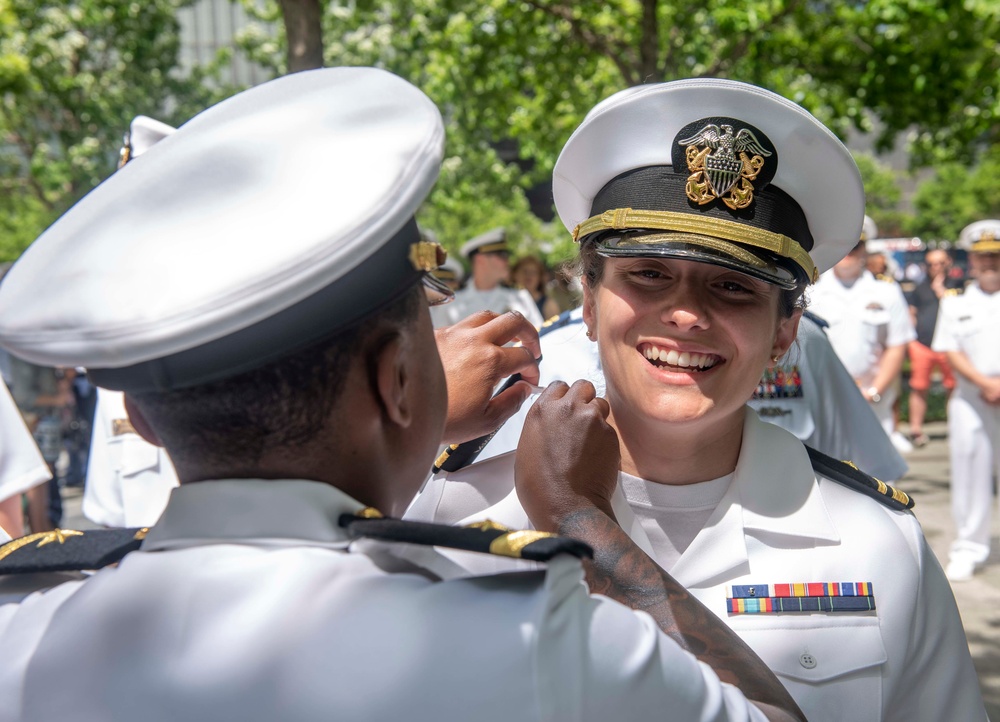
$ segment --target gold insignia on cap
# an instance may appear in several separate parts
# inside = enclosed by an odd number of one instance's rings
[[[75,536],[83,536],[83,532],[72,530],[65,530],[57,528],[51,531],[40,532],[15,539],[0,547],[0,561],[19,549],[37,541],[37,548],[41,547],[53,542],[57,542],[60,544],[64,544],[67,538]]]
[[[130,134],[126,133],[123,139],[123,144],[120,150],[119,160],[117,168],[120,169],[126,165],[132,158],[132,149],[131,145]]]
[[[425,241],[419,241],[419,242],[411,244],[409,258],[414,268],[419,271],[430,272],[442,265],[447,258],[447,252],[438,243]]]
[[[688,198],[702,206],[720,197],[730,209],[744,209],[753,203],[753,183],[764,164],[764,158],[773,154],[765,149],[752,131],[744,127],[734,135],[733,126],[709,124],[693,136],[676,141],[679,145],[687,146],[686,157],[688,168],[692,173],[687,180],[686,191]]]
[[[356,512],[356,516],[360,518],[371,519],[379,519],[384,518],[384,515],[377,509],[373,507],[366,507]]]

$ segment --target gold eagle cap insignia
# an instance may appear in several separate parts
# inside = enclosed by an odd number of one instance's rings
[[[734,133],[733,125],[709,123],[691,137],[677,140],[678,144],[686,147],[685,156],[690,174],[685,187],[688,198],[702,206],[719,198],[730,208],[735,210],[749,207],[754,201],[754,181],[772,153],[764,148],[754,133],[748,128],[743,128]]]

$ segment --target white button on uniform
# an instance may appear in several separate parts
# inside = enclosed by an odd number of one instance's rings
[[[803,667],[807,669],[811,669],[815,668],[817,663],[815,657],[807,653],[803,653],[799,659],[800,663]]]

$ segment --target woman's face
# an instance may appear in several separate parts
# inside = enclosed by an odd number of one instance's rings
[[[782,356],[794,339],[800,314],[787,319],[779,318],[779,288],[738,272],[699,262],[653,258],[607,258],[602,281],[593,289],[585,285],[584,320],[598,343],[611,406],[616,420],[626,413],[650,421],[687,424],[726,418],[738,412],[751,396],[772,356]]]

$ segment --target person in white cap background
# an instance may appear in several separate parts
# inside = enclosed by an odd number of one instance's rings
[[[828,335],[835,350],[876,414],[885,432],[903,454],[912,450],[912,445],[895,427],[894,404],[899,395],[901,372],[907,346],[916,336],[906,300],[898,284],[892,281],[879,281],[866,268],[866,241],[877,236],[877,226],[866,216],[860,242],[830,270],[826,271],[808,294],[810,310],[829,323]]]
[[[703,79],[635,87],[596,105],[566,143],[555,166],[553,190],[558,215],[580,244],[584,281],[583,329],[598,347],[607,405],[601,404],[591,383],[551,384],[527,413],[517,452],[500,454],[431,480],[408,511],[408,517],[454,523],[538,524],[537,500],[522,492],[540,474],[555,504],[573,508],[574,493],[597,489],[632,544],[611,543],[623,566],[649,555],[743,638],[776,673],[810,720],[985,720],[985,709],[954,597],[904,494],[846,464],[808,449],[788,431],[762,421],[746,406],[766,368],[778,362],[794,343],[804,287],[855,247],[863,218],[864,190],[851,154],[823,125],[795,104],[760,88],[732,81]],[[583,510],[561,520],[547,518],[540,529],[573,535],[605,521]],[[524,567],[526,562],[447,552],[452,559],[478,573]],[[595,419],[588,430],[567,429],[563,421],[577,407],[590,408]]]
[[[521,314],[535,327],[541,326],[543,320],[534,301],[528,292],[522,289],[513,289],[504,285],[509,279],[510,269],[509,260],[510,252],[504,228],[497,228],[486,232],[466,242],[462,247],[460,253],[468,262],[470,270],[466,287],[456,293],[454,302],[441,309],[442,313],[435,317],[436,327],[453,324],[478,312],[488,310],[497,313],[515,311]]]
[[[146,438],[166,445],[181,480],[159,522],[148,530],[57,531],[35,544],[30,538],[0,546],[0,574],[62,570],[121,560],[117,565],[0,607],[0,720],[155,720],[445,720],[469,717],[487,720],[647,720],[665,711],[684,720],[802,720],[801,714],[775,677],[734,634],[651,562],[622,570],[615,555],[600,554],[586,564],[589,583],[647,610],[639,614],[608,598],[586,594],[582,559],[591,553],[586,543],[545,533],[419,525],[383,517],[401,511],[418,488],[453,419],[422,284],[441,301],[448,292],[427,273],[442,262],[440,248],[420,240],[414,215],[436,180],[443,151],[443,121],[429,99],[402,79],[376,69],[344,68],[297,73],[248,90],[200,114],[91,192],[27,250],[0,289],[0,344],[26,358],[85,366],[97,384],[123,390],[131,422]],[[465,369],[487,401],[497,374],[536,377],[537,333],[515,313],[484,322],[522,340],[524,348],[493,346],[499,362]],[[549,562],[538,575],[465,578],[431,546],[454,546]],[[537,489],[537,509],[549,519],[570,513]],[[563,419],[563,429],[581,436],[594,419],[587,413]],[[573,511],[600,508],[600,500],[583,493]],[[40,297],[33,290],[44,273],[55,292]],[[607,516],[606,539],[625,537]]]
[[[24,515],[22,509],[22,494],[39,485],[47,482],[51,477],[51,472],[11,396],[6,384],[0,380],[0,429],[3,435],[0,457],[0,541],[24,534]]]
[[[167,454],[161,447],[151,444],[138,434],[128,419],[122,391],[98,389],[82,508],[84,515],[93,522],[108,527],[142,527],[154,525],[165,507],[171,490],[178,485],[177,475]],[[156,143],[172,134],[174,127],[146,116],[137,116],[131,123],[121,152],[119,167],[137,159]]]
[[[993,494],[993,481],[1000,457],[1000,220],[989,219],[975,222],[964,228],[959,237],[959,246],[968,251],[972,281],[961,295],[945,296],[941,299],[932,344],[933,351],[945,353],[956,377],[956,385],[947,405],[949,447],[950,452],[952,513],[956,537],[951,546],[946,571],[952,581],[968,580],[989,557]]]

